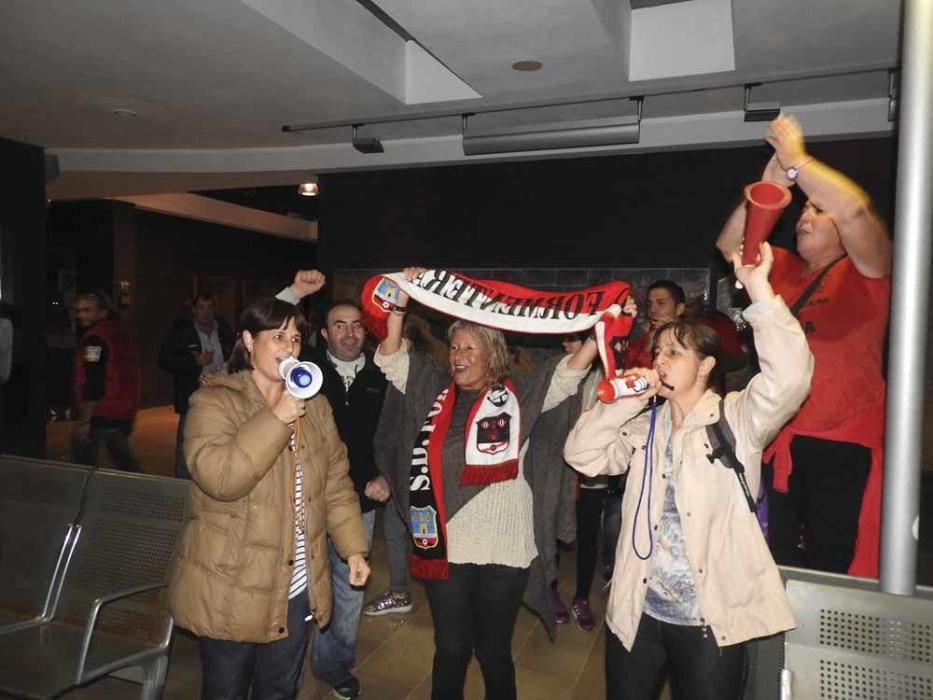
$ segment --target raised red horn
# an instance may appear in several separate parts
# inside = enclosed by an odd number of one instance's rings
[[[744,193],[747,204],[747,215],[744,236],[744,243],[742,263],[746,265],[754,264],[761,243],[769,237],[780,215],[791,201],[791,194],[788,188],[777,183],[764,181],[759,181],[746,186]]]

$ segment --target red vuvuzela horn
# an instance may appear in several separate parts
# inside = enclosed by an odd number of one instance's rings
[[[602,403],[611,403],[625,396],[629,396],[641,393],[647,390],[649,386],[649,381],[644,377],[617,377],[610,379],[605,379],[599,382],[597,389],[597,396]]]
[[[759,181],[746,186],[744,192],[747,203],[747,216],[744,234],[744,243],[742,263],[746,265],[754,264],[761,243],[768,238],[779,216],[791,201],[791,194],[788,188],[777,183],[764,181]]]

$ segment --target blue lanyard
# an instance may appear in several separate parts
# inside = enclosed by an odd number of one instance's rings
[[[633,520],[632,537],[632,545],[635,555],[642,560],[646,560],[651,557],[653,550],[653,538],[651,524],[651,501],[654,463],[653,454],[653,446],[657,413],[657,397],[651,397],[651,415],[645,450],[646,451],[640,492]],[[648,534],[649,546],[647,553],[643,556],[639,551],[636,540],[636,535],[639,516],[645,496],[646,482],[647,484],[647,506],[644,519]]]

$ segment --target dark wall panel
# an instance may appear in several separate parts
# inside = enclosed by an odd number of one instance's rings
[[[42,148],[0,139],[0,290],[2,294],[2,314],[12,319],[14,328],[13,367],[10,379],[0,390],[0,425],[0,451],[36,457],[45,456],[45,429],[47,416],[45,371],[46,367],[45,316],[46,303],[45,281],[46,251],[45,221],[46,215],[44,153]]]
[[[322,267],[335,268],[397,267],[408,264],[474,267],[617,267],[634,266],[689,267],[718,264],[712,242],[730,210],[739,201],[742,185],[757,180],[770,154],[767,147],[739,148],[440,167],[327,175],[323,177],[320,218]],[[853,176],[877,199],[884,214],[890,209],[893,153],[890,138],[814,144],[811,151]],[[778,238],[789,244],[790,223],[785,223]]]
[[[234,324],[244,298],[265,294],[274,294],[289,283],[298,268],[316,266],[316,245],[167,216],[136,211],[136,288],[134,304],[143,373],[142,398],[144,407],[172,402],[172,376],[158,368],[158,350],[161,339],[175,317],[188,313],[185,303],[193,295],[195,276],[206,279],[213,292],[234,300],[227,304],[228,321]]]

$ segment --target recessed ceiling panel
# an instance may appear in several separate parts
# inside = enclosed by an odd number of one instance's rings
[[[433,0],[429,2],[413,2],[409,0],[376,0],[380,7],[420,43],[484,97],[512,99],[530,95],[556,95],[572,91],[578,94],[598,89],[617,88],[625,84],[627,52],[622,47],[621,27],[627,26],[626,18],[620,16],[620,8],[628,12],[628,3],[612,0],[482,0],[467,2],[460,0]],[[539,60],[544,67],[532,73],[512,70],[512,64],[521,60]]]
[[[640,81],[733,71],[736,67],[733,43],[732,4],[729,0],[693,0],[633,10],[631,18],[631,28],[629,76],[632,81]]]

